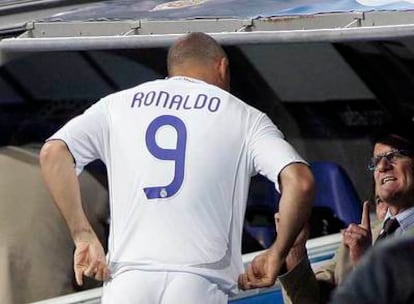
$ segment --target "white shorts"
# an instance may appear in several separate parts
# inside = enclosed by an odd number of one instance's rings
[[[102,300],[101,304],[196,304],[227,304],[228,300],[228,296],[213,283],[201,276],[189,273],[179,272],[169,272],[151,271],[131,270],[120,274],[105,284],[103,289]]]

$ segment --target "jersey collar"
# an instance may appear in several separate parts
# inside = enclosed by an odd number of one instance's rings
[[[207,84],[206,82],[199,79],[194,78],[185,76],[172,76],[174,77],[169,77],[168,79],[168,77],[165,79],[172,80],[182,80],[190,82],[203,84]]]

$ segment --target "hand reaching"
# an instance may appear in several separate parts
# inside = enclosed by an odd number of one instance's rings
[[[241,274],[238,281],[239,287],[244,290],[255,288],[264,287],[269,287],[275,284],[276,278],[278,274],[283,262],[274,252],[271,247],[264,252],[256,256],[253,260],[248,266],[246,273]]]
[[[93,278],[100,281],[104,281],[108,280],[110,275],[108,267],[106,261],[104,250],[98,239],[96,237],[89,240],[82,240],[76,242],[76,248],[74,254],[74,269],[76,281],[78,285],[83,286],[83,275]]]
[[[372,246],[372,235],[370,222],[369,211],[369,202],[365,201],[363,206],[363,210],[362,217],[360,225],[354,224],[350,224],[347,229],[343,233],[343,239],[344,245],[349,248],[351,260],[354,265],[358,262],[367,249]]]

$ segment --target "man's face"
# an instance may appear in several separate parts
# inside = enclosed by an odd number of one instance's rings
[[[376,192],[382,200],[399,207],[404,207],[413,200],[414,188],[414,162],[412,157],[402,155],[397,153],[394,157],[387,157],[378,158],[379,161],[374,172],[374,176],[376,187]],[[388,153],[399,150],[388,145],[380,143],[377,143],[374,148],[373,155],[375,157],[386,155],[394,155]]]

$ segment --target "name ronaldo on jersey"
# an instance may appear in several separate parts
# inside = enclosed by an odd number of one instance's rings
[[[173,95],[165,91],[149,91],[147,92],[137,92],[133,97],[131,104],[131,108],[148,107],[150,106],[155,107],[159,107],[177,110],[200,110],[204,109],[211,112],[215,112],[219,110],[221,102],[221,98],[214,96],[209,96],[205,94],[201,94],[193,95],[190,94],[186,95],[175,94]]]

